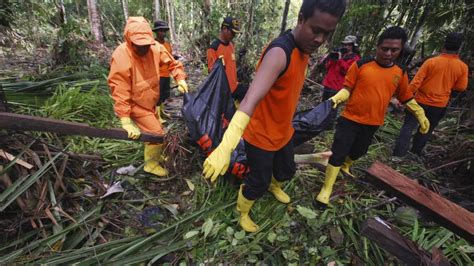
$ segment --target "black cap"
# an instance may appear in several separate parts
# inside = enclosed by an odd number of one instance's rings
[[[158,20],[154,22],[154,26],[152,30],[155,31],[164,30],[168,30],[170,29],[166,22],[161,20]]]
[[[453,32],[455,33],[449,33],[446,37],[445,41],[444,46],[445,49],[451,51],[458,51],[460,48],[463,41],[463,36],[461,33],[457,33]]]
[[[236,19],[232,17],[225,17],[221,26],[224,26],[230,29],[235,33],[240,33],[240,22]]]

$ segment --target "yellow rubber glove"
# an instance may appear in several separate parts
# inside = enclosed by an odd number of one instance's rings
[[[177,80],[178,90],[179,92],[185,94],[183,93],[188,93],[188,86],[185,80],[179,80],[178,82]]]
[[[346,101],[350,97],[350,93],[347,89],[343,88],[337,94],[330,98],[332,100],[333,104],[333,108],[334,108],[338,107],[336,106]]]
[[[420,130],[419,130],[421,134],[425,134],[428,133],[430,127],[430,123],[426,116],[425,115],[424,109],[413,99],[409,101],[406,104],[407,109],[415,116],[418,121],[420,125]]]
[[[241,138],[246,127],[250,120],[250,117],[245,113],[241,111],[237,111],[234,115],[225,133],[221,142],[218,146],[205,161],[203,165],[203,173],[205,180],[210,178],[211,182],[215,182],[219,175],[224,175],[229,167],[230,162],[231,154],[238,144]]]
[[[131,117],[121,117],[120,120],[122,128],[127,131],[128,135],[128,138],[133,139],[137,139],[140,137],[141,133],[139,129],[135,124],[130,118]]]

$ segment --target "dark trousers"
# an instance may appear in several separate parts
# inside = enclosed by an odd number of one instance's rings
[[[247,163],[250,169],[249,175],[244,181],[245,185],[242,192],[245,198],[251,200],[255,200],[262,197],[267,191],[273,175],[277,181],[283,181],[290,180],[294,175],[296,171],[296,165],[294,161],[294,151],[293,142],[291,139],[289,143],[277,151],[267,151],[252,145],[245,141],[245,149],[247,157]]]
[[[434,129],[438,124],[439,122],[444,116],[446,112],[446,108],[436,107],[420,104],[419,104],[424,110],[426,116],[430,122],[430,126],[429,130],[427,134],[421,134],[419,131],[419,125],[418,121],[414,115],[406,109],[406,116],[405,114],[404,122],[399,135],[396,141],[395,147],[393,151],[393,156],[405,156],[408,152],[412,135],[413,130],[417,129],[417,130],[413,138],[413,142],[411,150],[414,154],[421,155],[423,149],[427,142],[430,138]]]
[[[328,87],[324,87],[322,98],[322,102],[323,102],[334,96],[338,91]],[[337,110],[338,107],[336,107],[336,111],[335,112],[331,112],[329,116],[329,119],[331,127],[328,129],[332,129],[338,113]]]
[[[170,91],[171,93],[170,84],[170,77],[160,77],[160,96],[158,104],[159,105],[164,102],[164,101],[170,97]]]
[[[353,160],[356,160],[366,154],[371,143],[374,135],[378,128],[378,126],[366,125],[352,121],[340,116],[337,123],[333,143],[331,149],[333,153],[329,160],[329,164],[337,167],[342,165],[346,157],[348,157]]]

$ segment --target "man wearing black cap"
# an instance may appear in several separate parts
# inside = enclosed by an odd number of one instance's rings
[[[160,68],[160,96],[159,100],[157,104],[156,113],[162,123],[166,121],[162,119],[162,115],[164,115],[164,102],[170,95],[170,73],[168,65],[161,65]],[[154,21],[153,31],[156,37],[155,40],[159,43],[172,55],[172,49],[171,45],[165,38],[166,34],[170,29],[166,22],[161,20]]]
[[[212,70],[213,66],[217,59],[222,57],[225,65],[225,70],[231,92],[234,99],[241,101],[245,95],[247,88],[238,82],[237,77],[236,57],[235,56],[234,46],[232,42],[236,34],[240,33],[240,22],[236,19],[232,17],[226,17],[223,21],[219,35],[211,44],[207,51],[207,56],[208,68],[209,74]]]
[[[421,155],[423,149],[430,137],[434,129],[445,114],[452,90],[460,92],[466,90],[468,83],[468,67],[464,62],[459,59],[458,53],[464,37],[459,33],[451,33],[446,36],[445,42],[440,55],[425,61],[410,84],[409,88],[415,93],[415,99],[423,109],[430,123],[428,134],[421,134],[417,131],[413,139],[413,143],[411,151],[417,155]],[[393,152],[393,156],[405,156],[409,149],[410,141],[413,130],[418,127],[418,123],[415,117],[410,113],[406,113],[405,119]]]

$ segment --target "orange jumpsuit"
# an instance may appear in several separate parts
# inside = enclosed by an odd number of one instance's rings
[[[156,104],[159,98],[159,92],[160,66],[168,64],[170,73],[176,81],[184,80],[186,77],[183,66],[179,61],[174,60],[173,56],[161,45],[157,42],[151,45],[147,54],[140,57],[133,51],[131,37],[135,34],[139,35],[148,34],[153,38],[152,30],[148,22],[142,17],[130,17],[127,22],[124,32],[125,41],[116,48],[112,55],[108,80],[114,102],[114,111],[119,118],[126,117],[130,117],[142,131],[160,135],[164,133],[160,122],[155,115],[155,110]]]
[[[164,64],[160,66],[160,77],[170,77],[170,72],[168,68],[169,66],[165,64]],[[161,43],[158,41],[171,55],[172,53],[172,48],[170,43],[166,41],[165,41],[162,43]]]

